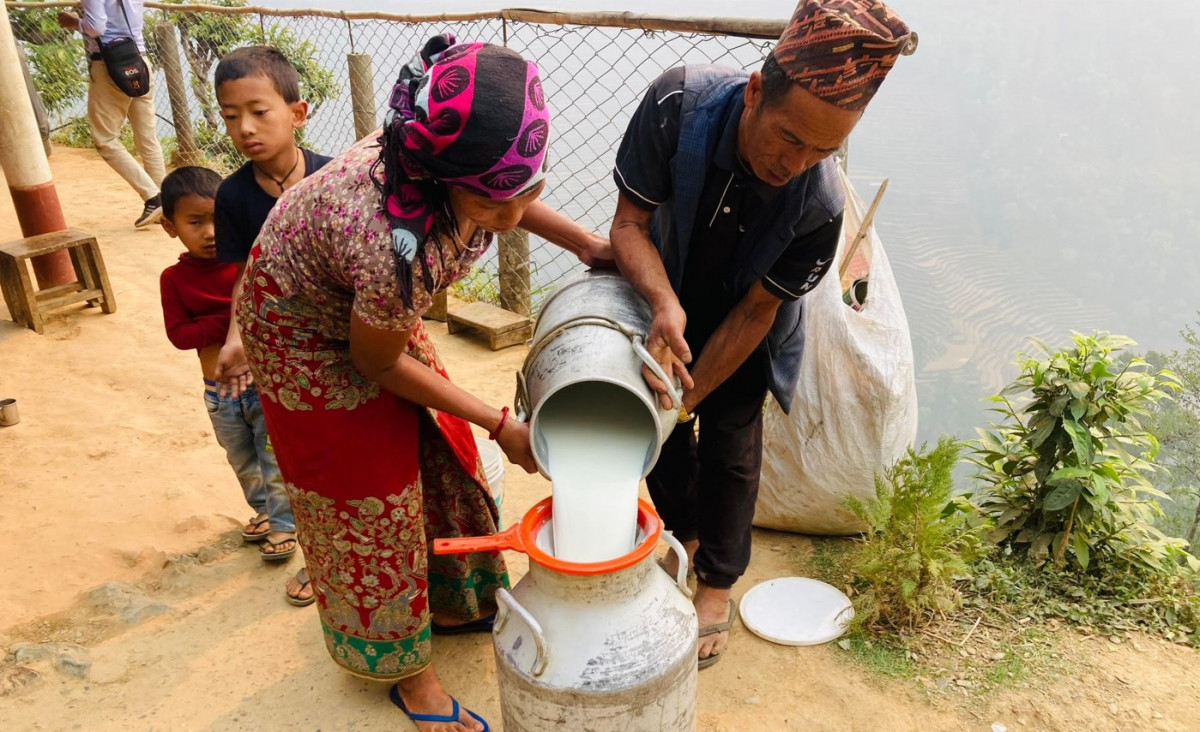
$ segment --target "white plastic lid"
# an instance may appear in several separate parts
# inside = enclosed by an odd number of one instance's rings
[[[760,637],[779,644],[797,646],[827,643],[841,636],[854,615],[852,603],[844,593],[829,584],[808,578],[796,577],[784,577],[760,583],[744,594],[740,604],[740,616],[744,625]]]

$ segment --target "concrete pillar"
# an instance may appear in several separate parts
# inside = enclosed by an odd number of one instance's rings
[[[28,95],[17,54],[16,42],[9,22],[7,8],[0,4],[0,161],[24,237],[67,229],[39,132],[34,111]],[[76,277],[68,252],[61,251],[33,259],[35,275],[41,289],[75,281]]]

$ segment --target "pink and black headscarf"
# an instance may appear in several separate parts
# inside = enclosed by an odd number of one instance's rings
[[[457,44],[453,34],[434,36],[402,70],[393,89],[382,131],[380,157],[372,169],[391,227],[393,247],[403,300],[411,306],[412,263],[418,256],[428,264],[422,268],[425,289],[433,288],[426,246],[442,247],[434,232],[455,225],[445,185],[459,186],[474,194],[498,200],[510,199],[528,192],[544,179],[548,165],[549,117],[537,66],[510,49],[483,43]]]

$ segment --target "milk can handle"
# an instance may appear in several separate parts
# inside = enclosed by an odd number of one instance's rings
[[[522,606],[513,597],[510,592],[503,588],[498,588],[495,595],[497,603],[497,617],[494,623],[494,632],[499,633],[507,622],[509,612],[514,613],[523,620],[530,629],[534,639],[536,655],[531,672],[533,676],[540,676],[546,669],[548,662],[548,650],[543,631],[537,620]]]
[[[663,532],[661,536],[662,540],[668,544],[670,550],[674,551],[678,559],[678,566],[675,579],[679,589],[685,596],[690,598],[692,595],[691,591],[687,584],[687,577],[689,566],[688,558],[686,551],[680,542],[671,534]]]
[[[678,411],[682,409],[681,394],[673,379],[668,377],[646,348],[640,335],[636,335],[631,338],[632,346],[635,352],[655,376],[666,385],[668,395],[672,403],[672,409]]]
[[[515,418],[521,422],[528,422],[532,411],[529,404],[528,389],[523,367],[516,372],[516,380],[517,384],[514,401]]]

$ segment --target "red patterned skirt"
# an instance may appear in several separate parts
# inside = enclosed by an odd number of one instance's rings
[[[297,521],[298,536],[313,582],[327,647],[336,662],[357,675],[391,681],[421,672],[431,660],[431,612],[471,621],[495,611],[494,592],[509,583],[504,562],[497,551],[461,556],[434,556],[429,549],[434,538],[494,534],[498,513],[487,487],[470,426],[462,419],[421,407],[395,396],[361,374],[352,363],[347,342],[329,339],[317,332],[317,313],[305,296],[287,297],[251,256],[238,316],[247,356],[262,402],[266,423]],[[446,377],[426,330],[418,324],[406,353]]]

